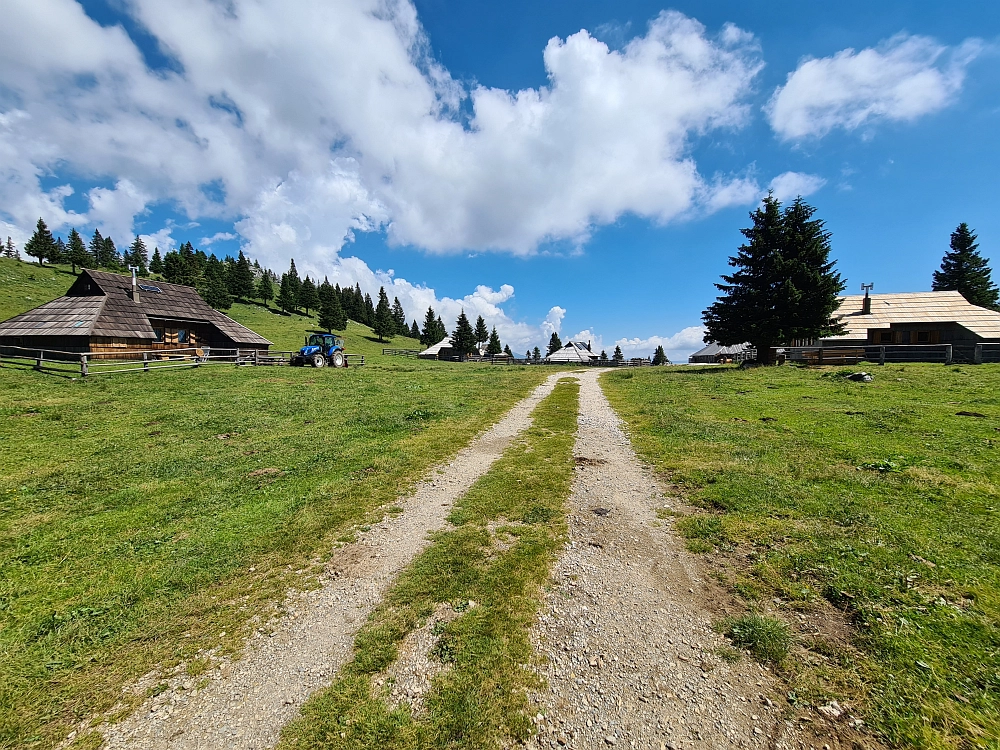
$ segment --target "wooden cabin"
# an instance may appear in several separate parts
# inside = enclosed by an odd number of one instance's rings
[[[26,347],[68,352],[117,352],[195,348],[244,349],[266,351],[272,343],[208,305],[193,287],[152,281],[95,270],[83,270],[64,296],[0,323],[0,346]]]

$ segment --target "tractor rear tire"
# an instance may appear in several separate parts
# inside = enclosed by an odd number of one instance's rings
[[[325,366],[326,362],[325,358],[320,352],[312,356],[312,363],[313,367],[317,368],[321,368]]]
[[[333,352],[331,359],[331,363],[333,367],[337,368],[341,368],[345,366],[345,357],[344,353],[340,351]]]

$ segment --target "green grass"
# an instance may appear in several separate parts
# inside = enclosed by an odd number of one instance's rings
[[[238,649],[260,613],[266,613],[291,585],[306,585],[316,563],[358,527],[395,511],[395,501],[431,466],[447,458],[544,378],[542,368],[464,366],[380,356],[380,345],[362,338],[358,346],[373,354],[368,367],[347,369],[206,367],[201,369],[101,376],[75,381],[17,369],[0,368],[0,579],[0,747],[50,747],[78,720],[116,704],[123,685],[152,669],[190,660],[200,648]],[[72,279],[58,271],[3,260],[0,308],[9,316],[64,292]],[[308,324],[292,316],[272,316],[289,327],[274,338],[293,345]]]
[[[456,528],[436,534],[433,544],[410,565],[356,637],[354,657],[331,687],[314,697],[303,707],[302,716],[284,730],[281,748],[471,748],[500,747],[528,737],[531,730],[526,691],[540,683],[528,666],[533,656],[528,634],[540,601],[541,590],[566,532],[564,503],[569,494],[579,386],[576,382],[560,382],[555,391],[536,410],[533,424],[459,502],[450,519]],[[406,705],[391,711],[381,694],[373,688],[372,678],[395,662],[399,643],[428,617],[440,602],[455,605],[463,613],[442,628],[434,653],[450,667],[434,679],[423,710],[414,716]]]
[[[794,611],[812,611],[844,620],[849,634],[846,644],[800,635],[785,673],[798,699],[817,701],[833,696],[861,707],[870,726],[893,746],[922,748],[995,747],[1000,729],[1000,367],[909,365],[876,367],[873,384],[852,383],[829,369],[766,368],[754,370],[675,368],[608,374],[601,380],[612,403],[628,423],[636,446],[700,512],[678,526],[695,548],[714,553],[708,559],[752,608],[776,598],[794,626]],[[985,419],[956,416],[960,410],[982,413]]]
[[[722,630],[734,644],[746,649],[761,661],[779,664],[787,657],[791,644],[791,637],[788,625],[777,618],[752,612],[733,618],[727,618],[722,624]]]

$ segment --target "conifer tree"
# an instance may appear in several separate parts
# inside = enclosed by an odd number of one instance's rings
[[[652,365],[665,365],[670,363],[665,353],[663,346],[659,345],[655,351],[652,360]]]
[[[149,272],[149,268],[148,251],[142,239],[136,234],[135,239],[129,249],[126,262],[126,265],[131,265],[138,266],[138,274],[141,276],[148,276]]]
[[[563,345],[556,331],[551,334],[550,340],[548,345],[547,356],[557,351],[563,347]]]
[[[531,360],[531,352],[532,351],[528,350],[525,353],[525,362],[527,362]]]
[[[200,290],[201,295],[206,302],[212,307],[219,310],[228,310],[232,305],[232,297],[229,292],[225,276],[225,266],[213,253],[207,260]]]
[[[477,344],[481,347],[486,343],[490,336],[485,321],[481,315],[477,317],[475,328],[475,335]]]
[[[334,330],[345,330],[347,326],[347,316],[334,289],[325,278],[318,291],[320,302],[318,326],[330,332]]]
[[[394,296],[391,312],[395,327],[395,333],[399,335],[408,335],[409,329],[405,320],[405,312],[398,298]]]
[[[158,247],[155,246],[153,255],[150,262],[149,269],[152,274],[162,275],[164,271],[164,263]]]
[[[425,316],[424,324],[420,334],[420,343],[426,347],[429,347],[439,342],[442,337],[434,338],[437,334],[438,330],[435,318],[435,312],[432,307],[429,307]]]
[[[67,246],[61,237],[55,239],[53,252],[49,259],[50,263],[65,263],[68,252]]]
[[[449,335],[440,315],[438,315],[435,322],[435,337],[434,344],[444,340]]]
[[[486,350],[486,353],[490,355],[499,355],[503,350],[503,348],[495,326],[494,326],[488,336],[488,342]],[[478,320],[482,320],[481,316]]]
[[[617,362],[624,362],[624,357],[622,351],[619,345],[616,345],[615,349],[613,353],[613,360]]]
[[[463,309],[457,321],[456,328],[452,334],[450,339],[451,347],[458,353],[460,360],[464,361],[467,356],[476,351],[475,333]]]
[[[274,289],[270,271],[265,268],[257,284],[256,293],[257,298],[264,303],[265,307],[269,307],[269,303],[274,297]]]
[[[599,357],[599,361],[604,362],[608,360],[607,356],[606,351],[602,349],[602,350]]]
[[[73,273],[76,274],[78,265],[81,269],[88,266],[90,262],[90,257],[80,235],[77,230],[72,228],[68,237],[67,254],[67,261],[71,264]]]
[[[538,346],[535,346],[532,351],[531,357],[533,362],[537,363],[541,361],[541,352]]]
[[[375,323],[375,308],[371,296],[367,293],[364,294],[364,324],[370,327],[374,327]]]
[[[840,332],[844,327],[833,319],[844,284],[829,258],[830,236],[821,220],[812,219],[816,210],[798,198],[782,212],[780,203],[769,194],[751,215],[753,226],[740,231],[748,240],[728,262],[737,269],[732,275],[723,275],[725,283],[716,285],[724,294],[703,313],[706,330],[705,340],[727,345],[750,342],[756,349],[763,364],[773,364],[773,347],[796,339],[815,338]]]
[[[420,340],[421,336],[421,333],[418,325],[415,319],[414,319],[407,335],[411,338]]]
[[[302,282],[295,266],[294,259],[290,259],[290,265],[288,273],[287,271],[289,288],[291,295],[291,299],[294,299],[293,309],[301,305],[300,297]]]
[[[971,304],[994,310],[1000,310],[998,303],[1000,292],[996,284],[992,281],[989,260],[983,257],[978,251],[977,235],[963,221],[951,235],[950,251],[944,255],[940,270],[933,273],[933,291],[958,291]]]
[[[237,259],[230,268],[228,276],[229,290],[232,296],[239,299],[250,300],[255,294],[253,269],[248,259],[240,249]]]
[[[25,245],[25,253],[29,256],[37,259],[40,266],[57,251],[55,241],[52,235],[43,219],[40,217],[37,223],[35,232]]]
[[[511,349],[510,349],[509,345],[504,345],[503,352],[509,357],[513,358],[513,354]]]
[[[287,272],[282,274],[277,297],[276,302],[279,308],[287,313],[295,310],[297,305],[297,295],[295,289],[296,285],[288,272]]]
[[[310,309],[316,310],[319,306],[320,302],[318,291],[313,281],[307,275],[302,282],[299,292],[299,306],[305,309],[307,316]]]
[[[396,330],[396,323],[393,318],[392,311],[384,287],[380,287],[378,304],[374,312],[374,324],[372,325],[373,331],[378,337],[379,342],[383,342],[385,337],[391,338]]]
[[[98,268],[115,269],[119,269],[121,266],[120,258],[114,242],[110,236],[106,237],[102,237],[96,229],[91,242],[91,252],[94,257],[95,263]]]
[[[6,257],[13,258],[17,260],[21,260],[20,251],[13,242],[11,237],[8,235],[5,250]]]

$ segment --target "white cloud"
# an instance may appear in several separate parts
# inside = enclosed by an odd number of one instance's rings
[[[856,51],[850,47],[830,57],[806,59],[789,75],[785,84],[777,89],[766,108],[772,127],[781,138],[794,140],[809,137],[822,137],[835,128],[851,130],[883,120],[909,121],[949,106],[962,87],[966,67],[983,49],[982,41],[971,38],[956,48],[949,49],[930,38],[900,33],[875,47]]]
[[[237,239],[239,235],[229,232],[217,232],[210,237],[203,237],[200,241],[200,245],[208,247],[220,241],[229,241]]]
[[[548,239],[586,240],[592,228],[630,212],[662,223],[698,207],[707,190],[689,153],[689,137],[712,129],[740,127],[748,115],[744,99],[761,65],[753,35],[729,25],[712,37],[701,24],[674,11],[659,14],[644,33],[613,50],[584,31],[548,43],[543,52],[547,85],[515,92],[479,86],[466,90],[429,56],[430,47],[409,0],[355,0],[318,4],[301,0],[175,0],[133,0],[123,5],[176,63],[173,70],[152,71],[121,27],[102,27],[87,16],[75,0],[34,0],[7,5],[4,22],[10,41],[0,46],[0,86],[8,105],[0,119],[0,201],[13,223],[25,226],[44,213],[56,229],[82,221],[62,208],[61,194],[41,190],[40,177],[63,169],[84,180],[115,181],[115,189],[98,188],[84,221],[124,236],[133,233],[127,213],[140,214],[152,203],[172,203],[192,217],[233,218],[253,253],[270,262],[293,254],[328,259],[356,232],[385,227],[393,241],[437,252],[496,249],[526,254]],[[471,104],[468,120],[458,113],[463,97]]]
[[[826,184],[826,180],[819,176],[798,172],[788,171],[774,178],[769,185],[769,189],[773,192],[775,198],[780,201],[792,200],[800,196],[805,197],[817,191]]]
[[[651,356],[657,347],[662,345],[670,361],[676,363],[686,363],[688,355],[704,347],[703,339],[706,329],[702,326],[690,326],[672,335],[664,337],[655,335],[648,338],[622,338],[615,341],[616,345],[621,347],[623,354],[628,358],[632,357]]]

